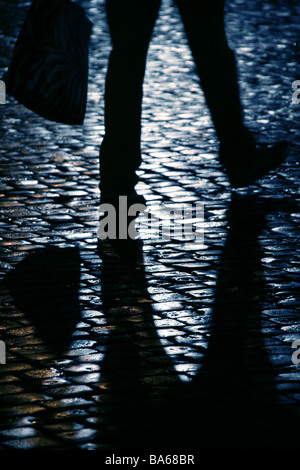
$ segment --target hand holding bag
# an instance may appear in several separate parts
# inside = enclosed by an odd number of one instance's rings
[[[85,116],[87,97],[88,75],[88,48],[92,25],[81,6],[69,0],[33,0],[24,23],[17,40],[7,74],[4,78],[7,93],[13,97],[20,103],[46,119],[66,124],[82,124]]]

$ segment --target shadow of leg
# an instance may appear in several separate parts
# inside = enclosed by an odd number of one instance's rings
[[[109,333],[105,358],[101,366],[101,386],[106,389],[105,406],[105,423],[99,433],[99,442],[109,448],[127,450],[131,448],[140,451],[167,447],[170,441],[167,416],[169,411],[163,395],[167,384],[176,384],[178,380],[171,361],[165,352],[160,342],[154,322],[151,301],[147,289],[144,269],[142,243],[138,240],[118,240],[99,243],[99,253],[102,260],[102,273],[101,277],[103,308],[107,321]]]
[[[267,292],[262,267],[259,237],[265,225],[265,218],[269,211],[274,209],[267,200],[260,200],[255,197],[233,197],[228,214],[229,230],[226,242],[223,250],[216,288],[212,314],[211,336],[204,364],[192,386],[194,397],[198,394],[199,403],[197,407],[197,413],[207,431],[208,444],[210,448],[237,449],[255,449],[288,448],[294,444],[286,438],[298,425],[293,418],[289,416],[278,402],[278,393],[276,387],[276,370],[270,361],[266,349],[262,332],[261,315]]]

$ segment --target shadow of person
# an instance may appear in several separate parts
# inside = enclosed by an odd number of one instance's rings
[[[200,450],[227,449],[231,450],[294,448],[299,435],[299,420],[289,414],[278,400],[276,381],[277,372],[267,353],[262,332],[262,312],[267,293],[267,288],[264,278],[259,238],[266,225],[266,215],[278,209],[276,202],[254,196],[233,196],[228,213],[229,231],[221,257],[211,317],[211,335],[205,357],[195,358],[200,370],[192,382],[184,383],[176,379],[173,366],[159,340],[153,320],[153,312],[145,278],[141,242],[135,241],[111,244],[101,244],[99,254],[103,261],[102,270],[102,291],[104,311],[110,326],[110,334],[107,350],[102,369],[102,380],[108,396],[102,403],[105,407],[106,424],[99,433],[99,442],[111,449],[149,451],[195,452]]]
[[[202,354],[193,359],[200,370],[190,383],[180,382],[174,367],[159,338],[155,321],[155,314],[148,290],[143,255],[143,243],[139,240],[102,241],[98,246],[98,253],[101,259],[102,308],[106,322],[107,337],[105,355],[100,364],[101,378],[97,388],[93,385],[92,396],[97,395],[97,406],[90,410],[99,420],[93,421],[96,431],[93,442],[98,449],[121,451],[195,453],[202,450],[225,449],[294,449],[299,439],[299,420],[287,411],[279,401],[276,385],[277,369],[269,360],[262,330],[262,313],[268,292],[261,261],[260,236],[265,226],[267,214],[278,211],[278,202],[251,196],[233,196],[228,212],[229,230],[221,257],[211,317],[211,334],[204,359]],[[43,362],[43,371],[52,366],[56,358],[61,359],[70,342],[76,326],[81,317],[78,296],[80,273],[80,256],[77,248],[61,249],[50,247],[29,254],[4,278],[15,304],[20,309],[43,343],[42,351],[49,354]],[[36,380],[26,380],[23,385],[25,391],[35,391],[43,402],[43,376],[39,375]],[[22,358],[34,367],[42,368],[36,357],[41,350],[37,344],[24,354],[20,353]],[[41,412],[36,427],[47,432],[43,424],[52,423],[57,410]],[[61,439],[60,448],[78,446],[76,442],[66,442]],[[290,210],[292,206],[283,206],[281,210]]]

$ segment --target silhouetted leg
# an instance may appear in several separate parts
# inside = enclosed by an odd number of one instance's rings
[[[110,56],[106,80],[105,101],[105,134],[100,151],[100,174],[101,180],[100,187],[102,194],[109,195],[113,189],[121,194],[127,194],[132,190],[137,181],[135,171],[141,163],[140,138],[141,128],[141,110],[143,81],[148,47],[160,5],[160,0],[107,0],[106,4],[108,25],[109,25],[113,47]]]
[[[185,28],[190,47],[196,64],[201,84],[221,146],[228,148],[234,147],[239,148],[249,148],[253,149],[254,143],[252,136],[244,126],[242,109],[240,100],[238,82],[236,63],[234,55],[228,44],[224,27],[224,8],[225,0],[176,0]]]

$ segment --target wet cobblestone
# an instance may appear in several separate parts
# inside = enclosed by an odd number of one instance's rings
[[[229,39],[237,57],[246,122],[261,140],[273,141],[285,138],[292,142],[289,158],[276,173],[247,190],[232,192],[217,158],[217,141],[176,8],[169,0],[164,0],[149,51],[143,101],[143,159],[137,188],[149,204],[205,203],[204,244],[177,240],[153,242],[142,230],[139,242],[97,243],[99,192],[99,146],[104,133],[103,106],[104,83],[110,44],[103,1],[81,2],[94,25],[90,48],[90,75],[87,113],[84,126],[64,126],[44,120],[8,97],[6,105],[0,105],[1,121],[0,176],[0,291],[1,303],[0,340],[6,343],[6,364],[0,364],[0,450],[13,449],[159,450],[198,451],[209,449],[296,449],[299,441],[300,365],[292,364],[292,341],[300,340],[298,251],[299,247],[299,127],[300,105],[291,104],[292,84],[299,76],[299,1],[232,0],[228,2],[226,19]],[[0,0],[1,74],[7,68],[14,43],[30,2]]]

